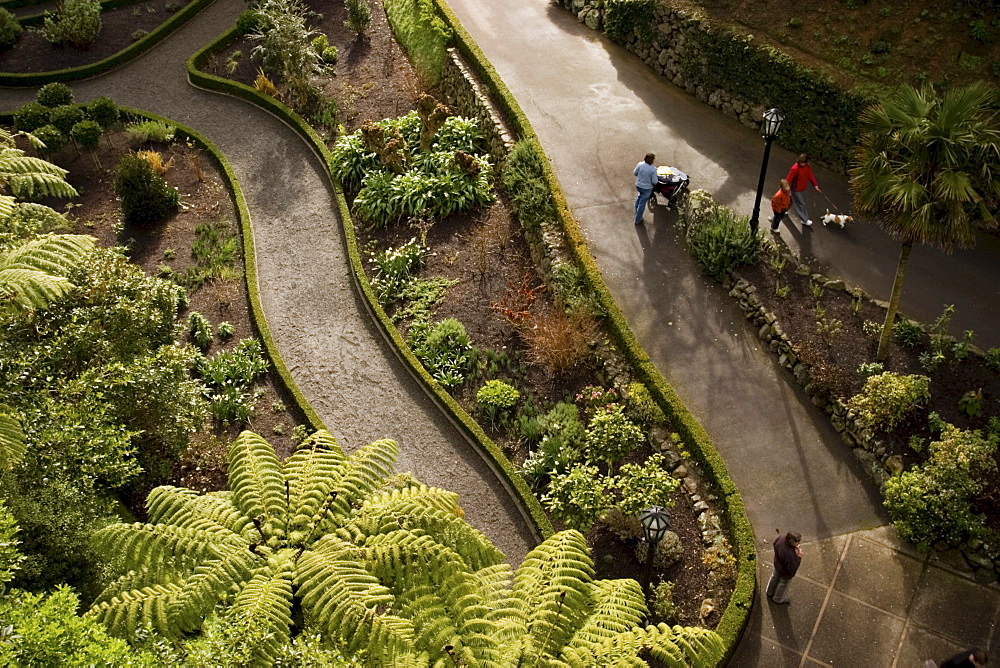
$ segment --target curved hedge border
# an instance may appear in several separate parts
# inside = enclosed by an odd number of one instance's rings
[[[215,0],[193,0],[146,36],[122,50],[103,60],[79,67],[47,72],[27,73],[16,73],[0,72],[0,86],[11,87],[30,87],[58,81],[70,81],[89,77],[104,73],[135,58],[144,53],[175,31],[189,19],[213,2]],[[120,0],[111,0],[103,5],[107,9],[129,4]],[[22,18],[22,23],[29,21],[40,22],[43,15]]]
[[[432,378],[413,354],[398,330],[385,313],[374,294],[364,270],[358,250],[355,229],[345,197],[339,184],[331,177],[341,215],[354,278],[367,307],[395,352],[456,427],[460,429],[479,449],[500,479],[519,503],[519,507],[538,536],[545,538],[555,532],[536,497],[500,449],[454,399]],[[321,137],[291,109],[279,101],[243,84],[201,72],[199,68],[211,52],[226,45],[240,35],[234,27],[214,41],[194,54],[187,62],[188,75],[192,83],[203,88],[239,97],[265,109],[299,132],[314,149],[330,171],[332,156]]]
[[[754,535],[741,497],[722,460],[708,436],[640,346],[604,283],[579,228],[568,207],[551,166],[528,120],[508,89],[487,59],[443,0],[434,0],[438,10],[454,33],[457,47],[476,71],[523,140],[531,142],[543,160],[545,177],[556,204],[570,251],[585,271],[591,288],[607,314],[609,327],[617,345],[670,418],[687,446],[705,468],[721,493],[737,554],[737,582],[731,599],[716,629],[727,646],[727,659],[734,652],[749,619],[756,586],[756,551]]]

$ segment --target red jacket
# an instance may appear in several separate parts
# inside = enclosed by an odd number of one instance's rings
[[[816,189],[819,187],[811,167],[808,163],[801,165],[797,161],[790,169],[786,178],[791,185],[792,190],[798,192],[804,191],[810,182]]]

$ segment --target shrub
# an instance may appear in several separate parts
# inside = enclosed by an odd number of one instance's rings
[[[905,318],[898,318],[891,328],[895,339],[899,344],[908,348],[914,348],[919,344],[923,329],[918,323]]]
[[[53,108],[65,105],[72,104],[74,97],[73,93],[70,87],[64,83],[58,82],[54,82],[45,85],[40,88],[36,95],[36,100],[41,104],[49,108]]]
[[[982,417],[983,398],[984,400],[982,388],[967,392],[961,397],[958,403],[958,407],[960,411],[970,417]]]
[[[84,49],[88,48],[94,42],[101,30],[101,7],[100,0],[62,0],[60,5],[55,15],[45,15],[42,33],[47,40],[54,44],[68,44]]]
[[[604,21],[604,28],[607,35],[613,40],[620,43],[625,42],[632,30],[644,41],[651,39],[656,0],[607,0]]]
[[[0,49],[12,46],[20,36],[23,31],[22,27],[16,16],[5,8],[0,8]]]
[[[101,127],[96,121],[88,120],[84,120],[76,123],[71,129],[70,135],[76,144],[82,149],[88,150],[96,147],[98,144],[103,131]]]
[[[573,403],[559,402],[547,413],[536,420],[542,436],[538,448],[531,452],[522,466],[522,472],[537,478],[565,472],[573,465],[581,461],[586,431],[580,419],[578,407]]]
[[[884,365],[880,362],[872,362],[868,363],[861,363],[856,371],[861,377],[868,377],[880,374],[884,372]]]
[[[51,124],[47,124],[33,131],[33,135],[44,144],[44,148],[37,149],[44,154],[51,154],[59,151],[65,145],[67,138],[58,128]]]
[[[317,54],[322,55],[323,51],[329,46],[328,38],[326,34],[321,33],[314,38],[311,42],[311,47],[315,50]]]
[[[592,525],[611,507],[612,499],[610,489],[613,481],[601,476],[596,466],[586,465],[579,465],[564,473],[552,475],[547,492],[541,498],[542,502],[555,518],[569,527],[585,533],[589,531]]]
[[[909,414],[930,397],[929,377],[918,375],[903,375],[891,372],[885,372],[868,378],[862,391],[848,401],[848,407],[857,412],[857,418],[862,425],[874,430],[890,431]]]
[[[503,168],[502,179],[505,188],[512,201],[514,209],[523,227],[528,231],[537,230],[543,222],[553,221],[558,217],[554,201],[544,178],[543,159],[530,141],[522,140],[516,144],[509,154]]]
[[[529,347],[528,355],[535,362],[543,366],[552,373],[565,373],[587,358],[590,353],[590,346],[597,330],[597,324],[593,317],[583,312],[568,314],[561,310],[555,310],[544,313],[537,313],[527,318],[519,333]]]
[[[131,145],[136,145],[148,142],[168,143],[174,140],[176,128],[163,121],[153,120],[146,120],[130,124],[126,129],[126,134]]]
[[[192,311],[189,315],[188,322],[190,339],[203,351],[207,350],[211,346],[213,339],[212,327],[207,318],[197,311]]]
[[[796,29],[803,27],[803,19],[796,17],[794,17],[789,19],[788,23],[788,27]]]
[[[420,77],[432,86],[438,83],[447,59],[447,50],[452,39],[451,31],[437,13],[433,0],[384,0],[383,7],[397,40],[404,46]]]
[[[685,214],[686,237],[689,248],[697,263],[704,273],[718,280],[722,279],[729,270],[755,262],[761,244],[760,239],[750,228],[748,216],[738,216],[730,209],[713,204],[702,222],[696,222]]]
[[[236,23],[236,28],[239,33],[244,35],[259,32],[263,24],[263,18],[260,13],[252,9],[249,9],[242,12],[238,17]]]
[[[447,318],[433,325],[414,349],[416,356],[420,358],[427,370],[436,381],[447,388],[458,386],[463,382],[470,366],[472,346],[464,327],[461,322],[453,318]]]
[[[626,397],[626,415],[631,419],[641,425],[652,426],[665,422],[666,418],[662,410],[652,397],[647,387],[639,382],[631,382],[627,388]]]
[[[970,30],[970,34],[973,39],[984,44],[992,41],[992,36],[990,30],[985,21],[979,19],[974,21],[970,22],[969,26]]]
[[[109,98],[104,96],[93,99],[86,107],[86,115],[89,119],[98,123],[103,129],[107,129],[115,125],[119,121],[120,115],[120,111],[117,104]]]
[[[940,541],[953,547],[972,537],[981,536],[984,530],[982,516],[975,513],[971,505],[973,498],[982,491],[984,476],[996,470],[996,463],[993,457],[997,442],[984,439],[978,431],[963,431],[948,424],[938,441],[930,443],[930,459],[921,467],[890,478],[885,485],[885,505],[900,536],[925,551]]]
[[[680,480],[672,476],[665,468],[665,460],[662,454],[657,453],[650,456],[643,465],[627,464],[622,466],[619,473],[620,496],[617,506],[624,515],[636,516],[645,508],[655,504],[667,509],[674,505],[672,495],[680,485]]]
[[[990,348],[985,355],[985,359],[987,364],[996,371],[1000,372],[1000,348]]]
[[[335,46],[329,46],[322,51],[321,57],[325,64],[335,65],[339,58],[339,49]]]
[[[653,596],[654,600],[653,605],[653,611],[656,617],[660,622],[667,623],[678,621],[680,610],[673,602],[673,583],[668,581],[661,581],[654,589]]]
[[[655,567],[662,570],[668,568],[678,561],[683,555],[683,546],[678,535],[672,531],[667,531],[661,541],[657,544],[653,562]],[[644,541],[638,543],[635,549],[636,556],[643,564],[647,563],[648,557],[648,544]]]
[[[477,404],[481,412],[491,424],[495,424],[499,419],[501,424],[505,423],[510,410],[516,405],[520,397],[520,392],[510,385],[499,380],[488,380],[478,391],[476,396]]]
[[[130,42],[136,42],[142,39],[148,35],[148,31],[141,29],[137,29],[131,33],[130,38]]]
[[[598,460],[610,463],[618,461],[644,442],[645,434],[641,428],[626,417],[621,406],[612,405],[598,410],[589,423],[585,440],[585,450],[587,459],[591,461]]]
[[[390,305],[400,298],[402,291],[412,280],[414,273],[423,263],[428,250],[414,238],[399,247],[376,252],[372,256],[372,262],[375,267],[375,273],[371,281],[372,288],[380,303],[384,306]]]
[[[177,189],[167,184],[165,180],[155,172],[149,162],[136,154],[128,154],[123,157],[117,167],[114,186],[121,205],[123,215],[128,222],[136,224],[150,224],[161,220],[178,206],[179,196]]]
[[[226,321],[219,323],[216,329],[216,333],[219,339],[223,341],[229,340],[235,333],[235,327],[229,322]]]
[[[68,104],[53,108],[50,113],[49,118],[49,122],[60,130],[63,134],[68,135],[70,134],[74,125],[84,119],[83,112],[77,105]]]
[[[261,343],[254,339],[246,339],[230,350],[221,352],[211,359],[201,358],[197,369],[206,384],[206,396],[211,402],[209,410],[213,417],[222,422],[248,422],[253,410],[255,397],[249,392],[254,381],[269,370],[270,364],[264,356]]]
[[[29,102],[18,108],[14,113],[14,123],[17,130],[25,132],[32,132],[49,123],[49,108],[38,102]]]
[[[617,391],[613,388],[605,388],[601,386],[586,386],[575,397],[575,403],[582,408],[585,414],[588,419],[594,415],[599,409],[602,409],[618,402],[619,398]]]
[[[312,40],[318,33],[308,27],[307,8],[298,0],[265,0],[258,7],[262,20],[257,30],[248,36],[257,43],[252,52],[253,56],[260,57],[268,70],[279,73],[296,107],[301,110],[307,108],[310,88],[309,77],[322,71],[320,56],[312,46]]]
[[[346,0],[346,5],[348,14],[348,18],[345,25],[350,31],[360,35],[365,33],[371,22],[371,11],[367,0]]]

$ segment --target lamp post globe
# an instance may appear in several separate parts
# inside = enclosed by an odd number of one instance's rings
[[[752,214],[750,220],[751,231],[756,234],[759,224],[759,218],[760,206],[771,146],[779,131],[785,116],[777,108],[771,108],[764,112],[761,132],[765,142],[765,147]]]
[[[648,597],[655,554],[658,543],[663,539],[670,526],[670,514],[664,507],[653,505],[640,512],[639,519],[643,529],[645,540],[648,544],[646,571],[643,586],[645,592]]]

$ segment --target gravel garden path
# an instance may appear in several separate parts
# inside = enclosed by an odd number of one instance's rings
[[[410,471],[424,483],[456,491],[470,523],[488,536],[515,566],[538,541],[517,503],[471,443],[447,419],[395,355],[368,314],[353,281],[332,186],[321,161],[291,128],[247,102],[192,87],[187,80],[185,64],[190,55],[231,26],[247,5],[241,0],[218,0],[159,45],[136,60],[105,75],[71,84],[78,102],[106,94],[120,104],[147,110],[192,127],[217,145],[231,163],[247,199],[253,228],[261,303],[276,344],[299,389],[344,449],[350,451],[378,438],[392,438],[401,445],[397,471]],[[0,89],[0,108],[10,110],[34,98],[34,90]]]

